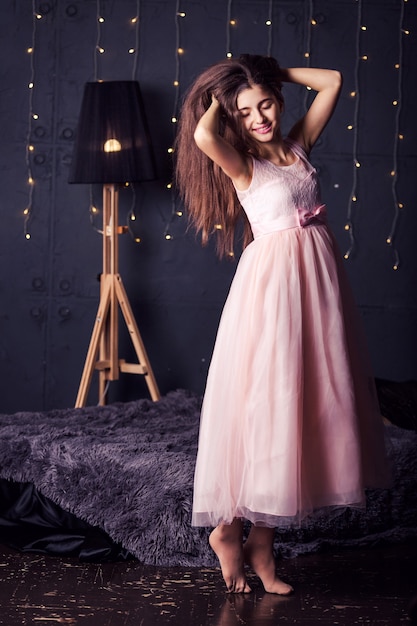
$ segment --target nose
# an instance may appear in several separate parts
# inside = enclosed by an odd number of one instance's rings
[[[266,118],[262,110],[258,109],[257,109],[254,117],[255,121],[255,123],[260,124],[264,122]]]

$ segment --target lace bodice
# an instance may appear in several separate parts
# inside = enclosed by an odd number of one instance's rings
[[[320,194],[316,171],[308,160],[306,154],[299,145],[287,138],[286,143],[295,154],[297,158],[293,164],[288,166],[278,166],[265,159],[253,159],[253,176],[250,186],[244,191],[235,190],[239,199],[247,215],[252,227],[254,238],[274,231],[299,226],[304,226],[313,221],[324,221],[325,208],[320,199]]]

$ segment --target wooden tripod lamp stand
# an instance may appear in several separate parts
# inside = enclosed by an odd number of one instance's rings
[[[82,375],[75,406],[80,407],[85,406],[94,371],[99,371],[99,404],[105,404],[109,381],[117,380],[121,372],[139,374],[144,376],[152,400],[157,401],[161,396],[119,272],[118,263],[118,238],[123,229],[118,226],[118,214],[119,184],[156,179],[152,149],[139,84],[135,81],[88,82],[85,87],[78,127],[74,158],[69,183],[103,183],[103,269],[100,279],[100,301]],[[128,363],[119,357],[119,308],[120,308],[138,359],[138,363]]]

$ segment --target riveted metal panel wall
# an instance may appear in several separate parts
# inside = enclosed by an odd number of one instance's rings
[[[358,201],[352,210],[356,246],[346,265],[365,322],[376,376],[398,380],[416,377],[417,316],[416,273],[417,122],[415,117],[417,45],[417,10],[415,2],[399,0],[249,0],[182,0],[179,18],[175,0],[38,0],[3,0],[0,27],[0,181],[1,185],[0,274],[0,412],[70,406],[74,403],[98,304],[101,257],[100,213],[90,216],[90,198],[101,209],[101,187],[68,184],[68,175],[84,83],[93,80],[140,80],[157,160],[158,180],[120,191],[120,221],[129,223],[132,234],[120,237],[120,271],[162,393],[181,386],[202,393],[220,313],[235,267],[233,263],[217,261],[211,245],[203,250],[183,218],[172,212],[175,198],[167,188],[172,178],[170,148],[176,128],[171,119],[188,85],[202,69],[231,52],[273,53],[283,66],[312,65],[340,68],[344,75],[344,86],[338,110],[311,156],[320,173],[330,221],[343,253],[350,244],[345,226],[354,173],[353,155],[355,139],[361,167],[356,173]],[[125,375],[110,386],[110,400],[125,400],[148,395],[139,376]],[[285,129],[302,114],[309,95],[294,86],[286,86]],[[395,231],[395,249],[386,243],[396,213],[392,174],[396,157],[396,193],[403,206]],[[132,358],[131,342],[121,323],[121,357]],[[24,210],[30,199],[29,169],[34,180],[30,219],[26,223],[30,239],[26,239]],[[357,99],[350,95],[360,85],[356,129],[347,130],[354,118]],[[395,146],[398,98],[400,102],[399,129],[404,138]],[[94,381],[88,402],[97,402],[97,387]],[[400,270],[392,270],[396,250],[400,257]],[[139,7],[139,26],[131,22]],[[128,220],[133,206],[137,220]],[[401,60],[401,75],[394,65]],[[33,152],[25,153],[29,144],[34,146]],[[32,5],[41,18],[32,16]],[[98,10],[105,22],[97,22]],[[33,54],[26,51],[35,42]],[[177,56],[178,45],[185,51]],[[30,112],[39,116],[29,120]]]

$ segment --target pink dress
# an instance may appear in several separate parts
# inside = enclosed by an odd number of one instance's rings
[[[365,487],[387,487],[390,477],[385,451],[383,427],[357,314],[334,237],[326,225],[325,208],[320,199],[316,173],[300,146],[288,140],[288,144],[297,157],[295,164],[281,168],[266,160],[254,160],[253,179],[248,189],[236,192],[252,226],[254,240],[243,252],[222,314],[208,376],[201,417],[199,443],[195,474],[192,524],[196,526],[215,526],[221,522],[231,523],[234,518],[243,518],[259,525],[274,527],[298,521],[316,509],[327,506],[365,506]]]

